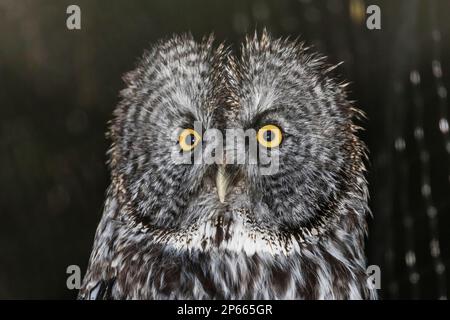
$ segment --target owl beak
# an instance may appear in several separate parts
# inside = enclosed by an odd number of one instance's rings
[[[216,186],[218,194],[219,199],[221,203],[224,203],[228,187],[229,181],[229,177],[225,169],[225,165],[219,165],[216,176]]]

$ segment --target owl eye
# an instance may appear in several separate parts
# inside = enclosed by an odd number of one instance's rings
[[[182,150],[186,152],[190,151],[196,147],[200,141],[201,137],[195,130],[191,129],[184,129],[179,136],[178,141],[179,144]]]
[[[263,146],[267,148],[274,148],[280,145],[282,141],[282,133],[280,129],[276,126],[274,125],[266,125],[259,129],[259,130],[257,134],[257,139],[259,143]]]

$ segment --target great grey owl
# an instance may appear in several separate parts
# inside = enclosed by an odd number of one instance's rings
[[[97,230],[88,268],[79,295],[79,299],[374,299],[377,293],[367,285],[364,239],[367,231],[366,218],[369,213],[367,183],[364,176],[365,147],[356,136],[357,128],[352,119],[360,113],[347,99],[344,86],[328,74],[330,66],[323,62],[323,57],[312,53],[300,42],[273,38],[264,31],[260,36],[248,36],[236,53],[222,45],[215,45],[211,36],[197,43],[190,35],[177,36],[158,43],[142,57],[136,69],[124,76],[127,86],[123,91],[110,128],[111,149],[108,154],[112,181],[107,191],[104,213]],[[258,162],[228,163],[178,163],[172,156],[178,152],[195,154],[206,152],[208,144],[201,132],[213,129],[223,132],[229,129],[255,129],[257,146],[278,159],[278,168],[269,174],[262,174],[263,165]],[[243,142],[228,146],[232,142],[224,138],[223,159],[231,152],[250,153],[247,136]],[[201,123],[201,130],[194,128],[194,122]]]

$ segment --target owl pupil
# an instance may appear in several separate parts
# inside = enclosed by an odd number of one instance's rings
[[[274,136],[272,131],[271,130],[267,130],[265,133],[265,140],[269,142],[271,142],[273,140]]]
[[[191,134],[187,136],[186,139],[186,143],[187,145],[191,145],[195,144],[195,135],[193,134]]]

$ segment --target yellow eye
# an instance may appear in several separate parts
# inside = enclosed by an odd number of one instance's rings
[[[263,146],[267,148],[274,148],[280,145],[282,141],[282,133],[280,129],[276,126],[274,125],[266,125],[259,129],[259,130],[257,134],[257,139],[259,143]]]
[[[190,151],[196,147],[200,141],[201,137],[195,130],[191,129],[184,129],[179,136],[179,137],[178,141],[181,148],[184,152]]]

